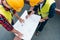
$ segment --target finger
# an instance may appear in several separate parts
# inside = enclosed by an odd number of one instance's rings
[[[44,22],[45,20],[44,19],[40,19],[39,23],[40,22]]]
[[[18,33],[21,37],[23,34],[19,33]]]
[[[24,24],[24,19],[22,21]]]
[[[23,34],[18,31],[16,31],[15,35],[19,36],[23,36],[21,35]]]
[[[22,23],[24,23],[24,20],[22,19],[19,21]]]
[[[18,36],[16,37],[22,38],[23,36],[18,34]]]
[[[21,19],[20,21],[19,19],[20,23],[22,23]]]
[[[26,20],[28,17],[29,16],[26,16]]]
[[[23,38],[20,38],[16,36],[15,36],[14,40],[21,40]]]
[[[19,34],[21,37],[23,34],[19,32],[16,34]]]
[[[17,37],[22,38],[22,34],[15,34]]]

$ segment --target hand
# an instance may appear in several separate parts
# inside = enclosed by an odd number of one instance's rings
[[[21,33],[18,31],[14,29],[10,31],[15,34],[17,37],[21,38],[22,37],[22,33]]]
[[[49,19],[47,18],[49,17],[46,17],[42,19],[46,20]]]
[[[13,40],[21,40],[23,38],[20,38],[16,36],[15,36]]]
[[[39,23],[40,22],[44,22],[45,20],[44,19],[40,19]]]
[[[26,18],[27,19],[31,16],[29,15],[27,15]]]
[[[25,21],[21,18],[19,18],[19,20],[21,23]]]
[[[14,33],[17,37],[21,39],[23,35],[23,34],[18,31],[15,33]]]

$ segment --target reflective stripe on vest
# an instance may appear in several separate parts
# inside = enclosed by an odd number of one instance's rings
[[[47,17],[49,13],[48,13],[51,5],[56,1],[53,0],[46,0],[46,2],[44,6],[39,10],[41,11],[38,11],[39,16],[41,14],[43,18]]]
[[[1,4],[0,7],[0,14],[2,14],[9,22],[10,24],[12,20],[12,16],[10,12],[5,10]]]

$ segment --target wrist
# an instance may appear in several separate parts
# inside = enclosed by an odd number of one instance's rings
[[[16,33],[16,30],[14,29],[10,31],[13,33]]]

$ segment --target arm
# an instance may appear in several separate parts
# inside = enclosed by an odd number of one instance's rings
[[[29,11],[30,11],[32,12],[27,15],[31,15],[35,13],[34,9],[33,11],[34,7],[30,7]]]
[[[14,17],[15,15],[18,20],[20,18],[16,12],[14,15]]]
[[[37,14],[38,12],[38,10],[40,7],[39,3],[38,5],[34,6],[35,7],[31,6],[29,10],[32,11],[30,14]]]
[[[22,37],[22,33],[18,31],[15,29],[11,30],[11,32],[13,32],[17,37],[21,38]],[[20,22],[24,21],[19,17],[18,13],[14,10],[13,11],[14,16],[16,16],[17,20],[18,18]]]
[[[56,3],[53,3],[50,8],[48,18],[52,18],[55,14],[56,13],[55,9],[56,7]]]
[[[60,14],[60,9],[56,8],[55,7],[55,11],[59,14]]]
[[[17,13],[13,14],[15,15],[18,20],[19,18],[19,20],[21,23],[25,21],[23,19],[19,17]]]
[[[2,0],[0,0],[0,4],[2,4],[1,1]]]
[[[21,33],[14,29],[13,27],[7,20],[4,16],[0,14],[0,23],[2,26],[3,27],[8,31],[9,31],[18,35],[21,36]]]
[[[10,7],[6,2],[6,0],[3,0],[1,1],[4,6],[10,9]]]
[[[60,12],[60,9],[56,8],[55,7],[55,11]]]
[[[33,8],[35,7],[31,7],[28,12],[28,15],[25,17],[27,18],[31,16],[31,15],[35,13],[35,11],[33,11]]]
[[[16,11],[14,9],[13,12],[15,17],[16,15],[17,20],[18,18],[21,23],[25,21],[21,18],[20,17]]]

